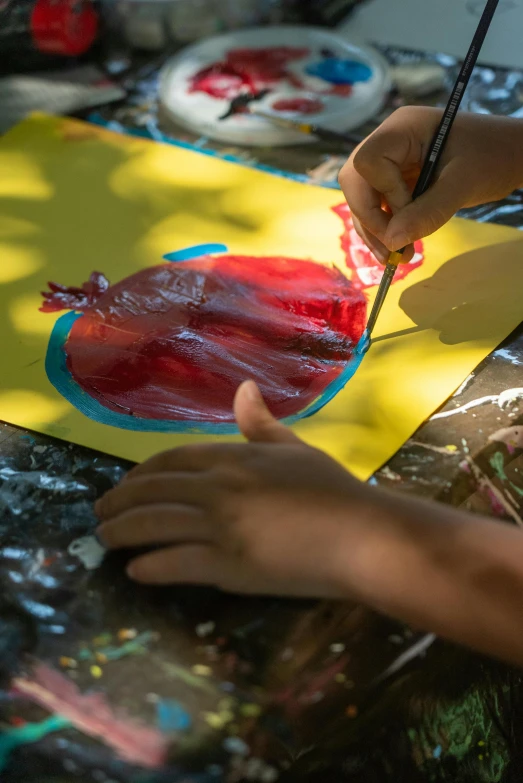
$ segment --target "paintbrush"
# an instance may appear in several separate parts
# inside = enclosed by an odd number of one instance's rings
[[[252,103],[262,100],[270,91],[264,90],[257,93],[243,93],[232,100],[227,110],[219,119],[225,120],[238,114],[248,114],[265,119],[280,127],[296,131],[308,135],[314,136],[320,140],[340,146],[348,146],[352,148],[361,142],[363,138],[350,134],[337,132],[298,120],[278,116],[252,107]]]
[[[342,146],[349,146],[352,148],[360,144],[362,138],[352,134],[333,131],[313,124],[287,118],[280,117],[248,106],[248,111],[251,115],[261,117],[283,128],[294,130],[304,134],[313,136],[322,141],[336,144]]]
[[[435,176],[437,168],[457,115],[465,92],[499,2],[499,0],[488,0],[466,58],[463,64],[439,126],[435,134],[412,196],[413,200],[419,198],[431,185]],[[403,248],[390,254],[369,319],[365,333],[368,345],[378,317],[395,275],[398,265],[401,261],[406,248]]]
[[[270,90],[266,89],[255,93],[246,92],[239,95],[232,100],[226,112],[218,118],[221,121],[225,120],[238,114],[250,113],[249,106],[250,103],[261,100],[269,94]]]

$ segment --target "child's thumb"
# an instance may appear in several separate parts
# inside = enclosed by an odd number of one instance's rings
[[[297,443],[302,442],[291,431],[272,416],[265,403],[257,385],[254,381],[245,381],[236,392],[234,403],[234,413],[239,429],[248,440],[254,442]]]

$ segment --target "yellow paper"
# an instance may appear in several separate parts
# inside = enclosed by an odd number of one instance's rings
[[[0,142],[0,331],[3,361],[0,389],[0,419],[138,462],[158,451],[189,442],[224,439],[220,436],[138,433],[100,424],[87,418],[62,397],[49,382],[44,369],[45,354],[56,315],[39,313],[40,294],[49,280],[79,286],[96,268],[115,283],[143,267],[157,265],[166,252],[206,242],[223,242],[232,253],[251,255],[287,255],[345,267],[339,241],[340,221],[330,210],[342,200],[339,192],[304,185],[196,153],[115,134],[76,121],[38,116],[19,125]],[[425,264],[393,286],[379,320],[374,343],[355,377],[321,412],[293,426],[297,434],[312,445],[326,450],[362,479],[370,477],[456,389],[466,377],[520,322],[523,316],[523,238],[517,230],[456,220],[425,242]],[[376,289],[369,289],[370,305]]]

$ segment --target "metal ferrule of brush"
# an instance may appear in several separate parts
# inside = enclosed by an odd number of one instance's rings
[[[370,338],[390,287],[393,281],[398,265],[402,260],[403,250],[392,252],[386,265],[369,319],[367,326],[367,333]]]

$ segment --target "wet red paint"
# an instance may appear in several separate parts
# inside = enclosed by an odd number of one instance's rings
[[[322,112],[324,108],[324,104],[320,100],[303,97],[296,97],[298,98],[282,99],[273,102],[272,107],[275,111],[286,112],[293,112],[303,114],[314,114]]]
[[[256,93],[285,81],[298,88],[303,86],[301,79],[288,70],[288,66],[291,62],[305,58],[309,53],[308,48],[287,47],[283,46],[255,49],[235,49],[227,53],[225,59],[199,71],[191,79],[189,92],[203,92],[215,98],[231,100],[244,91]]]
[[[378,284],[384,271],[356,234],[347,204],[332,208],[345,227],[340,239],[348,270],[352,270],[352,283],[337,269],[305,260],[280,257],[204,256],[190,261],[167,263],[144,270],[112,286],[102,274],[95,272],[83,287],[68,287],[51,282],[49,292],[44,293],[43,313],[73,308],[84,315],[75,321],[65,347],[68,368],[78,385],[104,406],[116,412],[152,419],[209,422],[232,422],[232,401],[238,385],[248,377],[257,381],[272,412],[280,418],[296,414],[316,399],[343,370],[364,330],[367,302],[361,290]],[[400,267],[395,280],[402,279],[423,263],[423,244],[417,242],[415,261]]]
[[[366,300],[338,270],[309,261],[280,257],[256,258],[226,255],[217,258],[206,256],[181,263],[168,263],[141,271],[104,291],[96,302],[74,306],[85,314],[74,322],[66,347],[68,369],[76,381],[90,396],[112,410],[145,418],[207,422],[232,421],[232,401],[238,385],[248,377],[257,381],[272,411],[280,418],[297,413],[313,401],[341,373],[365,327]],[[65,293],[63,287],[46,298],[45,309],[63,307]],[[82,295],[76,287],[72,294],[80,303]]]
[[[383,267],[377,260],[358,235],[354,227],[350,211],[346,203],[332,209],[343,221],[345,229],[340,241],[342,250],[345,255],[347,267],[353,271],[352,282],[355,288],[362,290],[379,284],[383,273]],[[399,265],[395,278],[395,282],[403,279],[423,263],[423,242],[415,243],[416,257],[409,263]]]
[[[109,288],[109,283],[105,276],[97,272],[93,272],[90,277],[89,281],[80,288],[71,286],[69,287],[51,282],[48,283],[50,290],[49,292],[41,292],[44,298],[44,302],[40,309],[43,312],[57,312],[66,309],[84,309],[95,302]]]

